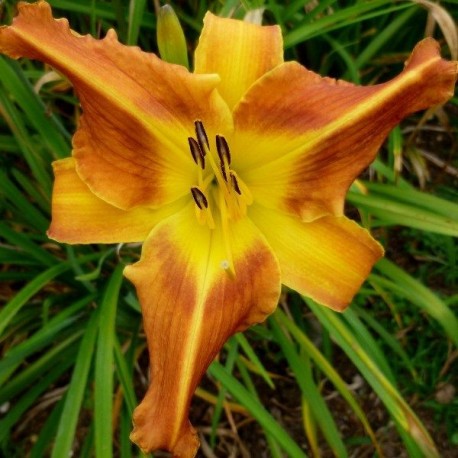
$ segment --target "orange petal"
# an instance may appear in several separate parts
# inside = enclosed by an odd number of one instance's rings
[[[55,178],[52,201],[52,222],[48,234],[49,238],[67,243],[106,243],[137,242],[144,241],[151,230],[156,224],[179,210],[188,199],[178,201],[174,204],[162,207],[158,210],[154,210],[143,207],[130,210],[122,210],[107,203],[94,195],[77,174],[75,168],[75,162],[73,158],[67,158],[53,163]]]
[[[115,32],[111,29],[103,40],[97,40],[89,36],[81,36],[71,31],[65,19],[53,20],[50,5],[43,1],[34,4],[18,3],[19,14],[11,26],[0,28],[0,52],[15,58],[26,57],[46,62],[68,77],[75,87],[84,112],[79,129],[74,139],[74,151],[78,173],[95,194],[114,205],[125,209],[140,205],[158,206],[172,201],[187,193],[195,178],[195,165],[189,152],[187,137],[193,133],[195,119],[202,119],[210,134],[232,126],[231,115],[226,105],[214,88],[219,82],[217,75],[193,75],[182,67],[165,63],[152,54],[145,53],[136,47],[128,47],[119,43]]]
[[[219,228],[211,230],[196,223],[194,208],[190,207],[156,227],[144,245],[141,261],[125,269],[125,275],[135,284],[141,303],[151,362],[151,384],[145,397],[134,413],[134,430],[130,438],[145,451],[165,449],[182,458],[194,457],[198,444],[198,439],[187,417],[191,398],[202,376],[229,336],[265,319],[275,309],[280,291],[280,276],[277,262],[262,236],[250,221],[245,218],[230,226],[229,232],[235,271],[235,278],[225,267],[226,262],[225,246]]]
[[[404,117],[412,112],[444,102],[452,96],[457,72],[457,63],[440,59],[438,44],[432,39],[425,39],[417,45],[404,70],[400,75],[387,83],[369,87],[359,87],[343,82],[321,77],[292,62],[281,65],[259,80],[249,91],[234,112],[235,132],[231,144],[232,150],[244,152],[234,156],[234,167],[253,193],[254,199],[266,206],[297,214],[305,220],[310,220],[328,213],[342,215],[345,195],[350,185],[362,170],[370,164],[390,130]]]
[[[286,215],[257,205],[250,206],[249,216],[264,235],[279,261],[282,275],[282,283],[304,295],[308,296],[320,303],[340,312],[347,307],[367,277],[376,261],[383,256],[383,248],[371,236],[369,232],[345,217],[326,216],[308,223],[302,222],[299,218]]]
[[[195,54],[195,73],[216,73],[220,75],[221,81],[218,90],[231,109],[236,104],[251,85],[264,74],[283,62],[283,42],[280,28],[276,26],[260,26],[237,20],[218,17],[208,12],[204,19],[204,25]]]

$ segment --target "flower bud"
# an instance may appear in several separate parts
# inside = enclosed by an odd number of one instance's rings
[[[186,42],[184,34],[178,18],[173,9],[170,5],[164,5],[159,11],[157,25],[157,41],[160,55],[163,60],[167,62],[182,65],[189,69],[189,65]]]

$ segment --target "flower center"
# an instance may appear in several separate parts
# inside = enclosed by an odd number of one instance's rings
[[[223,227],[231,220],[237,220],[245,215],[247,206],[251,204],[253,199],[249,190],[245,184],[231,167],[231,155],[228,143],[222,135],[216,135],[215,143],[216,147],[216,154],[211,150],[207,134],[202,122],[197,120],[195,126],[196,138],[189,137],[188,142],[192,158],[198,167],[197,186],[191,188],[191,194],[196,205],[196,216],[200,224],[207,224],[212,230],[215,226],[213,212],[216,208],[219,212]]]
[[[218,211],[226,247],[227,259],[221,262],[222,268],[234,272],[228,233],[228,225],[231,220],[235,221],[246,215],[247,208],[253,201],[252,195],[243,181],[231,167],[231,155],[228,143],[224,137],[216,134],[215,143],[215,150],[211,149],[207,134],[201,120],[194,122],[196,137],[189,137],[188,141],[191,155],[197,166],[197,186],[192,187],[190,191],[195,203],[197,221],[202,225],[207,224],[210,229],[215,229],[214,212]]]

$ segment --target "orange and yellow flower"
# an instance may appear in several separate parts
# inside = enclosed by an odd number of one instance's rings
[[[125,268],[125,276],[135,284],[142,308],[151,361],[151,387],[135,412],[132,439],[144,450],[168,449],[177,457],[194,457],[199,443],[187,417],[191,398],[200,379],[229,336],[263,320],[275,309],[282,283],[340,312],[346,307],[384,251],[367,231],[343,215],[344,199],[349,186],[374,157],[391,128],[410,113],[444,102],[452,95],[458,65],[441,59],[436,41],[427,38],[417,45],[400,75],[389,82],[366,88],[322,77],[293,62],[284,62],[280,28],[275,26],[263,27],[207,14],[195,55],[194,74],[133,47],[121,45],[112,29],[102,41],[73,32],[65,19],[54,20],[47,2],[19,3],[19,13],[11,26],[0,28],[0,52],[13,58],[27,57],[48,63],[72,82],[81,102],[83,113],[73,141],[72,157],[56,161],[50,238],[67,243],[99,243],[144,242],[140,261]]]

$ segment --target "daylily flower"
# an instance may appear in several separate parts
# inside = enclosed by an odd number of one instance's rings
[[[322,77],[293,62],[283,62],[282,37],[278,26],[263,27],[207,14],[196,51],[194,74],[177,65],[167,64],[154,55],[120,44],[112,29],[102,41],[73,32],[65,19],[53,20],[49,4],[41,1],[34,4],[19,3],[19,14],[11,26],[0,28],[0,51],[13,58],[27,57],[48,63],[73,83],[84,111],[73,141],[72,157],[56,161],[50,238],[66,243],[99,243],[144,242],[140,261],[126,268],[125,275],[135,284],[142,308],[151,361],[151,384],[145,398],[135,412],[132,439],[144,450],[168,449],[177,457],[194,457],[198,446],[197,436],[187,417],[192,395],[203,374],[230,335],[262,321],[276,308],[281,283],[340,312],[349,304],[383,251],[368,232],[343,215],[344,199],[350,184],[373,159],[387,134],[405,115],[446,101],[452,94],[458,65],[440,59],[437,42],[428,38],[417,45],[401,74],[390,82],[366,88]]]

